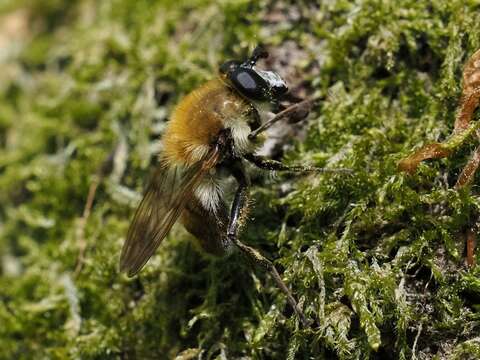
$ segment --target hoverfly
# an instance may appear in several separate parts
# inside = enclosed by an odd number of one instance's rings
[[[262,169],[268,170],[305,171],[327,170],[305,166],[288,166],[278,161],[271,160],[255,154],[261,143],[257,137],[272,121],[262,125],[259,110],[260,106],[268,104],[278,109],[280,100],[285,96],[288,90],[286,83],[276,72],[260,70],[255,65],[259,59],[267,57],[268,53],[259,46],[246,61],[230,60],[221,65],[219,69],[220,75],[187,95],[175,108],[163,137],[163,151],[160,164],[155,171],[131,223],[121,255],[120,269],[131,276],[139,272],[156,250],[177,220],[196,238],[207,252],[218,255],[225,254],[237,249],[270,272],[303,323],[307,323],[301,310],[272,263],[253,248],[239,241],[239,229],[246,218],[250,179],[245,167],[245,160]],[[233,176],[238,185],[230,210],[224,199],[221,179],[226,176]],[[300,108],[297,104],[283,110],[276,119],[298,115]]]

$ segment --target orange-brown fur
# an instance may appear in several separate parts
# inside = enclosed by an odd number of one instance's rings
[[[208,82],[185,97],[177,106],[174,111],[163,138],[165,160],[171,164],[190,165],[199,160],[199,154],[206,153],[222,129],[226,118],[238,116],[248,107],[244,99],[227,87],[221,79],[217,78]]]

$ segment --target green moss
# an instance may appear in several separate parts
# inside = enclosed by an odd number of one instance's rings
[[[478,358],[480,302],[479,268],[467,269],[464,263],[465,232],[477,223],[480,204],[474,185],[468,192],[451,189],[476,142],[462,138],[462,144],[451,158],[422,163],[413,177],[397,172],[397,163],[419,145],[443,141],[450,135],[461,88],[460,78],[464,62],[480,45],[479,8],[474,1],[329,1],[316,5],[312,2],[262,1],[90,1],[54,1],[11,2],[0,7],[5,16],[26,16],[31,28],[1,54],[0,108],[0,358],[78,358],[85,359],[178,358],[333,359]],[[244,54],[260,42],[271,48],[276,67],[307,92],[325,97],[309,118],[306,139],[284,154],[285,161],[353,168],[354,176],[331,174],[257,178],[253,193],[254,209],[242,239],[273,259],[314,325],[302,329],[278,287],[261,269],[253,269],[237,254],[217,259],[203,254],[180,227],[175,229],[139,276],[131,280],[118,273],[119,254],[133,211],[158,148],[156,144],[172,108],[181,97],[212,76],[221,60]],[[110,169],[99,185],[91,215],[83,228],[81,219],[89,187],[101,167]],[[83,239],[86,243],[85,260],[80,272],[74,272]]]

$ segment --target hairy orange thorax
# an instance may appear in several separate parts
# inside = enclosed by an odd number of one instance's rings
[[[189,165],[201,159],[207,154],[219,133],[224,127],[227,120],[242,117],[251,105],[239,95],[229,88],[221,79],[217,78],[206,83],[183,98],[176,107],[168,124],[163,140],[165,160],[171,164],[178,164]]]

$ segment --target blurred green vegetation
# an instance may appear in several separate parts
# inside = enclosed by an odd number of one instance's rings
[[[418,145],[443,140],[451,131],[461,88],[461,73],[464,62],[480,45],[480,5],[474,1],[413,0],[315,1],[178,0],[100,1],[25,0],[1,2],[0,43],[0,359],[177,359],[480,359],[480,268],[467,269],[464,263],[465,232],[477,225],[480,203],[476,185],[458,192],[451,188],[476,143],[472,138],[452,158],[424,163],[411,178],[397,172],[396,163]],[[340,175],[257,177],[253,193],[254,209],[242,239],[273,258],[310,319],[316,322],[311,328],[302,329],[275,283],[260,269],[253,270],[239,255],[215,259],[201,253],[181,227],[175,228],[140,275],[132,279],[118,273],[119,254],[134,208],[155,158],[159,139],[171,109],[181,97],[215,74],[219,62],[248,52],[259,42],[271,49],[273,66],[301,91],[325,97],[309,118],[307,138],[285,152],[284,160],[353,168],[354,177]],[[87,223],[81,220],[90,185],[100,183]],[[86,244],[83,267],[77,266],[82,244]]]

